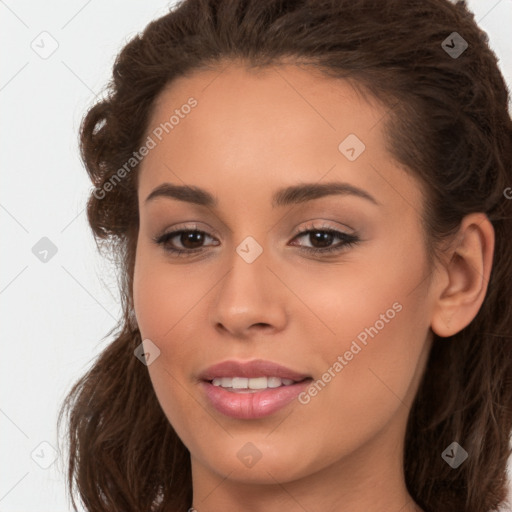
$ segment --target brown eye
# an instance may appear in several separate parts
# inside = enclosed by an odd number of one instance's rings
[[[332,243],[335,238],[333,234],[329,232],[321,231],[314,232],[309,232],[309,240],[313,243],[313,247],[322,248],[328,246]]]
[[[315,228],[298,233],[293,240],[305,237],[313,245],[310,247],[300,245],[301,249],[313,253],[329,253],[343,250],[357,244],[360,240],[358,236],[341,232],[333,229],[313,229]],[[341,241],[337,244],[332,246],[331,244],[337,239]]]
[[[212,239],[214,238],[202,231],[196,230],[178,230],[172,232],[166,233],[154,240],[156,243],[163,246],[166,251],[177,254],[182,254],[198,252],[203,250],[203,245],[208,237]]]
[[[204,243],[204,233],[197,231],[192,232],[181,232],[179,236],[179,241],[185,248],[190,249],[194,249],[201,246],[202,243]]]

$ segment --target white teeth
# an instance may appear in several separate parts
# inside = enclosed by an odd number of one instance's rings
[[[235,377],[233,378],[232,379],[232,386],[230,386],[234,389],[246,389],[248,388],[248,384],[249,378]]]
[[[269,388],[274,388],[278,387],[282,385],[282,382],[280,378],[276,377],[268,377],[267,379]]]
[[[249,389],[263,389],[267,388],[267,377],[261,377],[257,378],[254,378],[248,379],[248,385]]]
[[[255,378],[235,377],[231,378],[227,377],[218,378],[214,378],[212,382],[213,386],[219,386],[224,388],[241,389],[248,389],[257,390],[269,388],[276,388],[282,386],[292,385],[294,381],[290,379],[286,379],[272,376],[273,377],[259,377]]]

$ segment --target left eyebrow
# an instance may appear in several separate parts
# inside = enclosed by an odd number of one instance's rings
[[[350,184],[342,182],[330,182],[326,183],[307,183],[286,187],[278,190],[272,195],[272,208],[294,204],[298,204],[330,195],[350,195],[368,200],[376,205],[380,204],[373,196],[366,191]],[[218,199],[207,191],[196,186],[182,185],[177,185],[169,183],[163,183],[154,189],[148,196],[145,201],[146,203],[159,197],[164,197],[208,207],[216,207],[218,204]]]

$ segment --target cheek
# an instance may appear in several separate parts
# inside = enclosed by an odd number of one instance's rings
[[[312,343],[303,345],[304,360],[311,361],[311,367],[321,370],[320,381],[310,396],[310,406],[318,409],[310,418],[320,417],[323,410],[331,404],[331,414],[342,422],[349,410],[355,430],[368,422],[368,414],[372,412],[375,422],[390,416],[415,382],[424,359],[429,323],[425,275],[427,269],[420,243],[404,242],[400,255],[388,247],[378,247],[363,261],[351,261],[349,273],[340,268],[336,279],[309,275],[301,280],[301,293],[305,294],[307,289],[315,291],[306,295],[310,308],[317,313],[324,326],[317,319],[311,320],[305,332],[314,333],[314,321],[320,334],[311,338]]]
[[[315,350],[305,351],[304,360],[309,360],[321,372],[302,398],[300,415],[304,432],[315,432],[324,439],[330,439],[329,453],[324,453],[325,461],[347,453],[355,446],[363,445],[377,432],[383,431],[396,415],[406,414],[410,408],[421,366],[424,341],[419,335],[421,316],[406,296],[392,302],[398,295],[393,293],[373,299],[362,312],[359,305],[352,303],[339,310],[339,322],[335,326],[337,335],[319,340]],[[304,457],[315,458],[317,452],[321,453],[323,442],[316,439],[309,439]],[[381,320],[380,313],[388,322]]]
[[[188,323],[183,321],[190,315],[194,314],[193,309],[205,296],[213,284],[212,273],[206,274],[197,268],[171,263],[160,256],[156,257],[146,247],[138,245],[134,274],[133,295],[135,312],[139,328],[143,337],[158,340],[168,339],[172,332],[186,330]]]
[[[320,296],[309,295],[311,309],[319,312],[320,322],[311,316],[308,324],[303,323],[303,331],[310,342],[302,344],[303,360],[311,362],[311,367],[323,373],[319,376],[323,381],[330,382],[328,386],[344,400],[348,391],[358,399],[351,405],[363,404],[366,400],[372,401],[372,392],[381,401],[380,392],[389,393],[385,385],[403,394],[414,376],[417,362],[423,347],[428,329],[423,301],[420,294],[407,294],[410,290],[404,275],[401,283],[397,275],[394,282],[377,289],[375,280],[350,283],[348,278],[345,283],[354,285],[343,289],[323,286]],[[335,400],[334,394],[329,399]]]
[[[184,267],[172,267],[164,260],[153,255],[150,250],[139,244],[135,264],[133,294],[135,312],[142,339],[150,339],[160,348],[160,356],[147,368],[156,395],[166,416],[187,446],[194,441],[187,436],[188,431],[197,432],[197,426],[193,428],[193,424],[202,425],[207,419],[200,415],[201,411],[190,407],[190,394],[183,390],[189,385],[187,369],[197,352],[197,345],[188,341],[194,336],[193,322],[187,321],[193,313],[193,307],[198,301],[197,295],[204,295],[205,289],[188,276]],[[189,412],[183,414],[184,409]]]

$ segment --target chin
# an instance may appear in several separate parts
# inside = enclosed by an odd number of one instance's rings
[[[198,448],[197,452],[201,452],[207,456],[195,457],[191,451],[192,460],[201,460],[201,464],[208,466],[210,470],[226,478],[240,483],[265,484],[285,483],[297,480],[321,469],[322,464],[320,460],[308,460],[301,452],[303,445],[298,439],[296,443],[291,444],[281,440],[276,440],[272,444],[264,437],[269,435],[267,430],[261,437],[260,442],[256,436],[235,437],[225,444],[217,444],[215,451],[211,450],[211,445]]]

